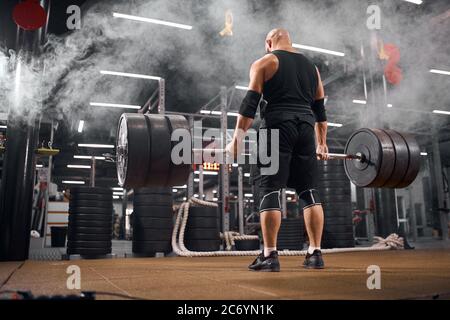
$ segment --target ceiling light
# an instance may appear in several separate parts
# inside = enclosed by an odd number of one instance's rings
[[[232,167],[237,167],[240,165],[236,163],[234,163],[233,162]]]
[[[342,127],[343,125],[344,124],[336,123],[328,122],[327,125],[331,127]]]
[[[218,201],[218,198],[215,197],[211,200],[215,201]]]
[[[433,113],[439,114],[450,115],[450,111],[437,110],[433,110]]]
[[[78,144],[78,147],[96,148],[112,148],[116,147],[114,145],[100,144]]]
[[[246,91],[248,91],[249,88],[245,86],[236,85],[235,88],[236,89]]]
[[[178,189],[174,189],[176,188],[172,189],[173,194],[174,193],[177,193],[178,191]]]
[[[388,109],[389,108],[392,108],[394,106],[391,104],[387,104]]]
[[[157,19],[148,18],[130,15],[118,13],[114,12],[113,15],[116,18],[121,18],[135,21],[144,22],[163,25],[173,27],[179,28],[187,30],[192,30],[192,26],[176,23],[166,21]]]
[[[214,171],[203,171],[203,175],[218,175],[218,172]],[[196,171],[193,173],[197,174],[200,174],[200,171]]]
[[[78,132],[81,133],[83,132],[84,125],[85,121],[84,120],[80,120],[79,123],[78,128]]]
[[[291,190],[287,190],[285,193],[287,194],[294,195],[296,194],[296,192]]]
[[[244,173],[244,177],[250,177],[250,173]]]
[[[113,195],[113,199],[120,199],[120,196],[117,195]]]
[[[235,112],[228,112],[227,115],[230,116],[238,117],[239,115],[239,113]]]
[[[91,169],[91,166],[89,165],[67,165],[67,168],[76,169]]]
[[[367,101],[365,100],[360,100],[354,99],[352,102],[356,104],[365,104],[363,105],[367,104]]]
[[[423,3],[423,0],[403,0],[405,1],[419,5]]]
[[[450,72],[448,71],[441,70],[435,69],[431,69],[430,72],[432,73],[446,75],[450,75]]]
[[[38,164],[37,163],[36,168],[43,168],[43,165],[42,164]]]
[[[118,104],[108,103],[104,103],[92,102],[91,101],[90,106],[107,107],[118,108],[129,109],[133,109],[137,110],[141,109],[141,106],[135,105]]]
[[[74,159],[86,159],[91,160],[93,157],[93,156],[76,155],[74,155]],[[98,160],[105,160],[106,158],[102,156],[94,156],[95,159]]]
[[[123,192],[113,192],[113,195],[119,195],[119,196],[123,195]]]
[[[203,114],[211,114],[211,111],[207,110],[200,110],[200,113]]]
[[[77,181],[63,180],[62,183],[65,184],[74,184],[83,185],[86,183],[83,181]]]
[[[123,188],[119,187],[115,187],[113,188],[112,189],[112,190],[117,191],[123,191]]]
[[[156,80],[158,81],[162,79],[161,77],[147,75],[130,73],[120,72],[111,71],[101,70],[100,73],[104,75],[109,75],[125,77],[134,78],[144,79],[151,80]]]
[[[0,125],[0,129],[7,129],[7,126],[5,125]]]
[[[429,154],[426,152],[421,152],[420,155],[422,156],[426,156]]]
[[[175,186],[172,188],[181,189],[186,189],[187,187],[187,185],[182,185],[184,186]]]
[[[199,178],[195,178],[194,181],[195,182],[199,182],[201,180]]]
[[[223,113],[220,111],[211,111],[211,114],[214,115],[220,115]]]
[[[334,51],[311,46],[304,45],[293,43],[292,46],[296,48],[312,51],[328,54],[339,56],[345,56],[345,53],[341,52]]]
[[[249,193],[247,193],[243,195],[245,196],[243,197],[253,197],[253,194]]]

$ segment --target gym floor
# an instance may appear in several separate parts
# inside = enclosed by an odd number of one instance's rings
[[[325,255],[326,270],[305,270],[300,267],[303,257],[281,257],[282,273],[256,273],[245,270],[254,257],[192,258],[173,257],[165,258],[128,258],[96,260],[50,261],[33,261],[0,263],[0,277],[1,291],[12,289],[32,291],[34,295],[45,294],[69,294],[74,292],[67,289],[66,284],[67,279],[66,268],[71,265],[78,265],[81,270],[81,290],[111,292],[148,299],[333,299],[430,299],[439,295],[439,299],[450,299],[450,252],[447,248],[373,252],[342,253]],[[381,270],[381,290],[368,290],[366,284],[368,276],[366,272],[368,265],[378,265]],[[111,297],[99,295],[98,299],[110,299]]]

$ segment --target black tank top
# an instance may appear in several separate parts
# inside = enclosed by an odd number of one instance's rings
[[[264,117],[267,122],[272,122],[278,120],[283,120],[295,118],[306,121],[314,126],[315,121],[311,106],[315,99],[318,82],[318,78],[315,65],[306,57],[299,53],[277,50],[272,52],[278,59],[279,63],[278,70],[271,79],[264,83],[263,92],[264,98],[268,103],[264,111]]]

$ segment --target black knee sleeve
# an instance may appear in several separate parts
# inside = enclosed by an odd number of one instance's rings
[[[300,204],[300,206],[304,209],[315,205],[319,205],[321,204],[318,192],[314,189],[309,189],[298,193]]]
[[[266,211],[274,210],[281,211],[281,190],[277,190],[273,191],[265,191],[260,193],[260,204],[259,211],[260,213]]]

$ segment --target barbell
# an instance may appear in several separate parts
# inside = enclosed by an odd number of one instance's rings
[[[116,154],[117,170],[119,185],[126,188],[138,188],[156,186],[171,186],[185,184],[192,169],[191,163],[174,164],[171,158],[172,149],[180,142],[171,140],[172,133],[178,129],[190,130],[188,121],[184,116],[178,115],[144,114],[133,114],[125,113],[120,117],[117,133]],[[344,154],[328,153],[329,159],[340,159],[344,160],[345,171],[350,181],[359,187],[384,188],[404,188],[411,184],[416,178],[420,168],[420,150],[417,142],[411,135],[387,129],[373,129],[363,128],[356,131],[351,135],[346,144]],[[191,160],[193,152],[204,151],[208,149],[189,149]],[[222,149],[209,149],[214,152],[226,152]]]

